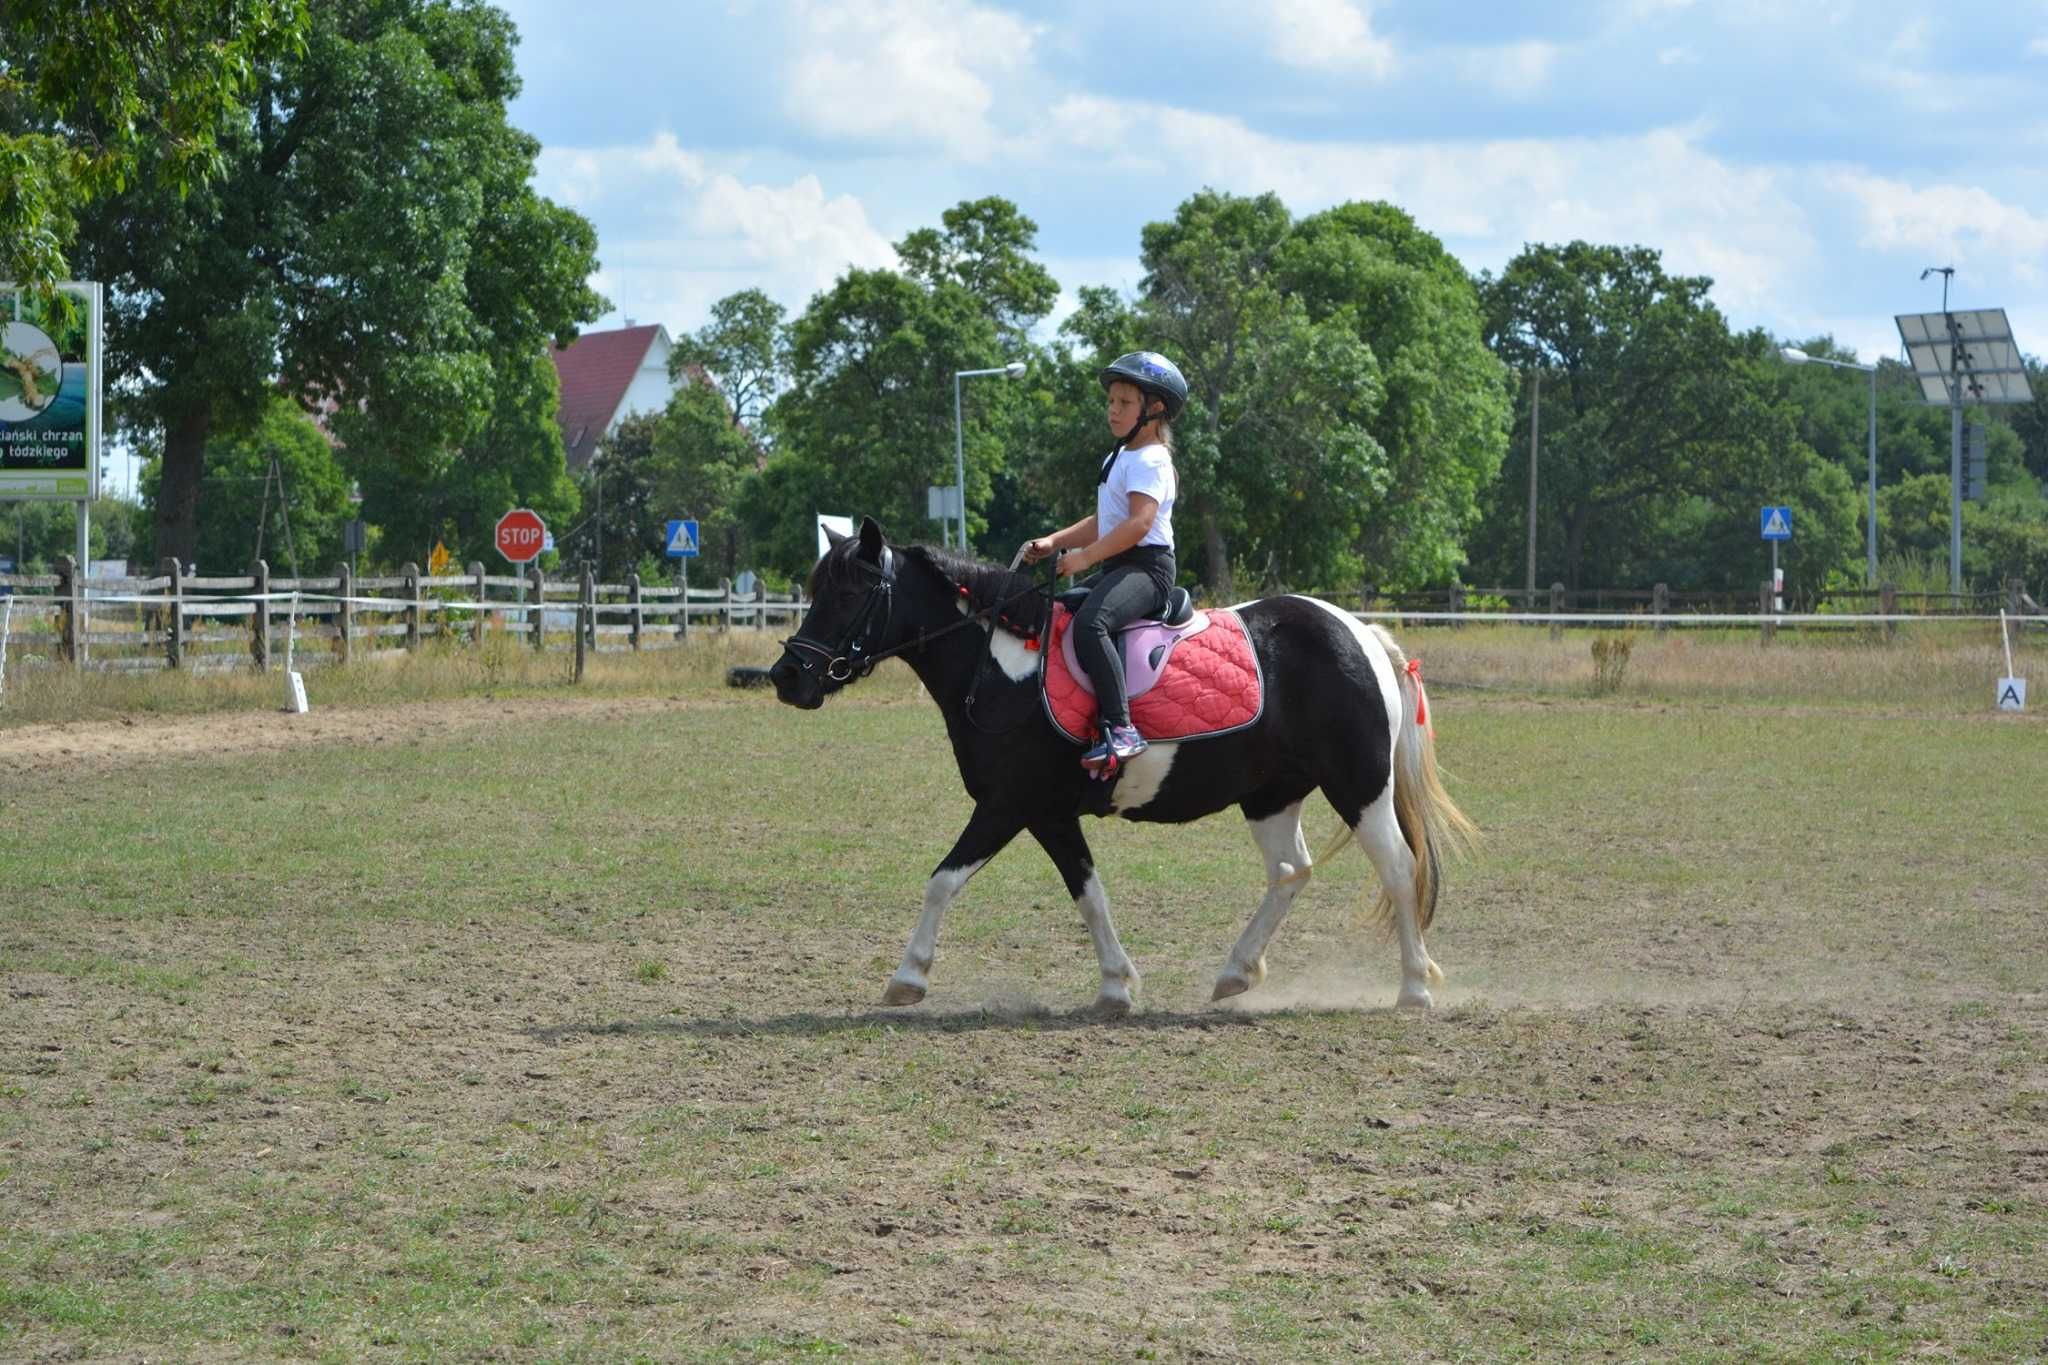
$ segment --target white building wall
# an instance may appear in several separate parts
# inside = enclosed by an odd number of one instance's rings
[[[637,414],[652,414],[664,411],[679,385],[668,377],[672,346],[664,327],[657,331],[640,368],[628,386],[607,433],[614,429],[625,417]]]

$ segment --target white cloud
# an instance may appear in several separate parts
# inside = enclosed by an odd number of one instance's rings
[[[1680,127],[1612,137],[1413,143],[1290,141],[1254,131],[1235,118],[1090,97],[1074,97],[1055,108],[1050,126],[1075,149],[1114,155],[1131,126],[1150,128],[1167,176],[1247,194],[1273,190],[1299,214],[1348,199],[1383,199],[1400,205],[1474,267],[1501,265],[1526,242],[1585,240],[1652,245],[1662,250],[1669,270],[1712,275],[1722,307],[1747,314],[1762,308],[1815,260],[1816,243],[1794,191],[1797,178],[1775,169],[1736,166],[1704,150],[1702,127]]]
[[[1976,186],[1944,185],[1917,188],[1904,182],[1859,171],[1839,171],[1827,177],[1829,187],[1852,200],[1861,212],[1863,246],[1884,250],[1910,249],[1948,259],[1971,260],[1978,267],[1970,273],[1986,278],[2003,275],[2033,287],[2048,281],[2042,262],[2048,259],[2048,220]]]
[[[760,287],[794,310],[849,267],[893,267],[894,249],[872,224],[860,199],[848,194],[830,195],[816,175],[805,174],[784,185],[753,183],[728,170],[715,169],[664,131],[641,145],[544,149],[537,165],[537,188],[598,221],[632,226],[607,230],[598,250],[604,267],[592,283],[625,314],[683,331],[697,326],[714,300],[741,288]]]
[[[2033,39],[2028,48],[2029,55],[2037,57],[2048,57],[2048,35]]]
[[[990,117],[997,101],[996,81],[1028,70],[1038,29],[1008,13],[981,6],[932,0],[794,0],[793,15],[799,31],[796,50],[784,72],[783,109],[801,127],[828,136],[933,146],[973,162],[988,159],[1001,140]]]
[[[1526,41],[1467,50],[1459,60],[1468,80],[1487,86],[1510,98],[1526,98],[1540,93],[1547,85],[1561,49],[1558,45],[1538,40]]]
[[[1322,70],[1353,70],[1377,78],[1390,74],[1396,61],[1392,44],[1373,32],[1369,0],[1273,0],[1261,22],[1271,36],[1271,54],[1290,66]]]
[[[1661,48],[1657,54],[1657,62],[1663,66],[1692,65],[1698,64],[1699,58],[1690,48],[1683,46]]]

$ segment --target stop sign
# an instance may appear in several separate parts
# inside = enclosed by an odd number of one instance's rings
[[[506,513],[496,524],[495,543],[502,556],[513,563],[526,563],[535,559],[542,551],[546,538],[546,527],[540,516],[529,509],[519,508]]]

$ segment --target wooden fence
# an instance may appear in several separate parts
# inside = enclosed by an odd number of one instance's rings
[[[794,629],[807,607],[800,594],[738,593],[727,580],[714,589],[644,584],[636,573],[623,584],[596,583],[588,572],[575,579],[548,579],[538,569],[522,575],[490,575],[477,563],[460,575],[427,576],[408,563],[396,575],[355,577],[345,565],[326,577],[275,578],[261,561],[249,577],[192,576],[167,559],[156,576],[81,579],[68,557],[50,575],[0,575],[13,647],[9,667],[58,664],[130,671],[171,668],[200,672],[282,663],[290,639],[294,669],[404,655],[433,640],[472,645],[498,633],[536,649],[573,649],[578,654],[659,650],[684,644],[693,629]]]
[[[274,578],[260,561],[246,577],[191,576],[167,559],[156,576],[81,580],[69,558],[51,575],[0,575],[16,668],[59,664],[115,670],[182,669],[198,672],[281,663],[290,636],[295,667],[399,656],[437,639],[473,645],[498,632],[537,649],[572,649],[583,654],[656,650],[681,645],[693,629],[794,629],[807,607],[800,594],[736,593],[728,580],[715,589],[643,584],[636,573],[623,584],[595,583],[588,572],[575,579],[548,579],[536,569],[522,575],[490,575],[477,563],[462,575],[425,576],[409,563],[396,575],[354,577],[345,565],[326,578]],[[1358,612],[1413,615],[1415,624],[1458,626],[1500,615],[1538,616],[1560,638],[1572,616],[1627,617],[1588,624],[1668,629],[1671,617],[1727,616],[1772,638],[1778,615],[1807,618],[1800,628],[1829,628],[1828,616],[1842,616],[1842,627],[1869,627],[1858,616],[1927,619],[1995,615],[2001,608],[2025,627],[2048,629],[2048,618],[2020,580],[2008,579],[2002,591],[1989,593],[1907,593],[1894,587],[1787,594],[1777,611],[1767,581],[1755,595],[1674,590],[1661,583],[1649,589],[1488,588],[1459,585],[1419,592],[1383,592],[1368,584],[1355,595],[1316,594]]]

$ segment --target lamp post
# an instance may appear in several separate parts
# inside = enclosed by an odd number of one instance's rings
[[[964,481],[964,434],[962,420],[961,382],[964,378],[999,374],[1011,378],[1021,377],[1027,368],[1024,362],[1016,361],[1000,367],[954,371],[956,444],[956,482],[955,489],[959,522],[959,548],[963,553],[967,550]]]
[[[1877,427],[1876,400],[1878,367],[1815,357],[1791,346],[1780,349],[1780,356],[1785,362],[1795,365],[1818,363],[1834,368],[1864,372],[1870,375],[1868,419],[1868,497],[1866,586],[1875,587],[1877,582]]]
[[[1531,370],[1532,392],[1530,423],[1530,451],[1527,526],[1526,587],[1528,597],[1523,610],[1528,611],[1534,610],[1536,585],[1538,461],[1540,430],[1540,370]]]

